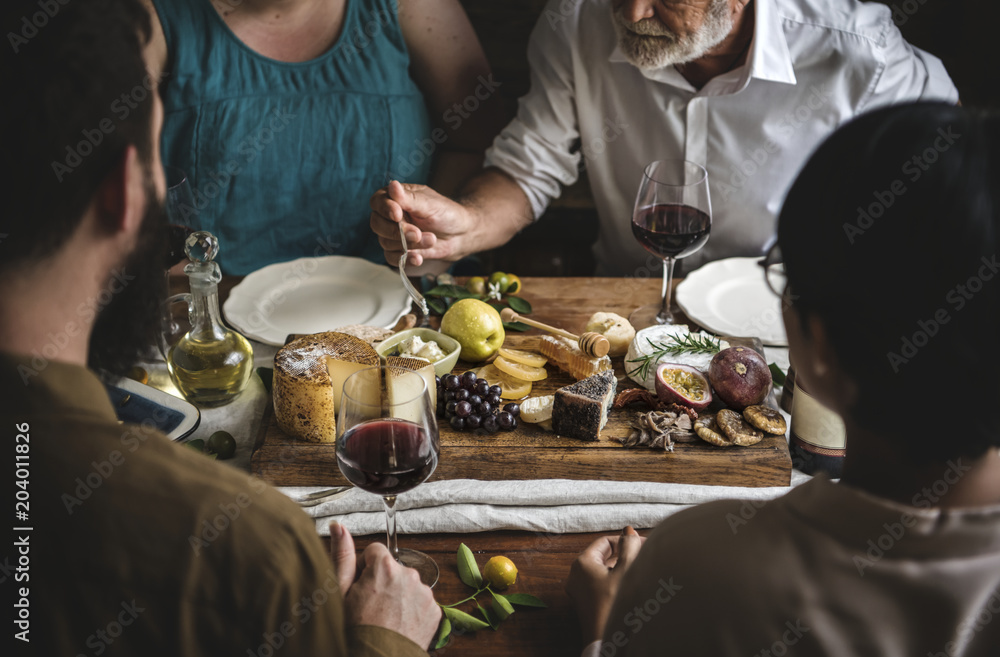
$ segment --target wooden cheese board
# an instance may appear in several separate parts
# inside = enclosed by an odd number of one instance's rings
[[[454,479],[509,480],[553,479],[637,481],[755,487],[789,485],[792,466],[786,439],[782,436],[768,436],[752,447],[719,448],[700,441],[676,444],[673,452],[643,448],[624,449],[617,439],[629,435],[629,418],[641,409],[612,409],[599,442],[586,442],[559,436],[523,421],[514,431],[485,435],[455,432],[445,421],[440,424],[440,462],[430,480]],[[339,472],[334,443],[320,444],[309,443],[286,436],[277,425],[270,408],[265,414],[263,435],[251,461],[251,470],[273,485],[330,486],[348,483]],[[574,382],[574,378],[548,364],[549,378],[534,383],[532,395],[553,394],[556,389]],[[537,336],[508,334],[506,346],[530,349],[539,340]],[[637,386],[625,376],[623,358],[612,359],[620,390]],[[760,341],[744,338],[727,338],[731,343],[760,349]],[[460,373],[473,368],[460,360],[454,371]],[[767,402],[777,408],[773,393]]]

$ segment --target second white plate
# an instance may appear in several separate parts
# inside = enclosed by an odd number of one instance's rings
[[[231,292],[224,306],[225,317],[235,328],[248,337],[275,346],[282,346],[288,334],[311,334],[353,324],[390,327],[410,309],[410,299],[397,272],[363,259],[343,256],[328,256],[319,258],[306,258],[270,265],[247,275]]]
[[[723,335],[759,337],[763,344],[771,346],[786,346],[787,342],[781,313],[780,300],[766,285],[763,269],[757,264],[760,258],[730,258],[709,263],[688,275],[676,288],[676,297],[678,305],[691,319],[710,331]]]

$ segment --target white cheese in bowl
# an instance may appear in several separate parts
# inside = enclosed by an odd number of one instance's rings
[[[693,353],[685,352],[662,356],[649,366],[644,377],[640,377],[637,370],[641,363],[628,361],[649,355],[658,350],[655,345],[671,342],[673,337],[679,337],[692,333],[686,325],[677,325],[661,326],[657,325],[638,331],[629,348],[625,358],[625,368],[632,380],[651,391],[655,391],[655,373],[658,363],[672,363],[686,365],[707,373],[709,366],[714,354]],[[698,332],[693,335],[715,339],[713,335],[703,332]],[[720,340],[720,350],[730,347],[728,342]]]
[[[437,343],[433,340],[425,341],[418,336],[413,336],[401,342],[398,346],[400,356],[421,359],[434,363],[444,358],[446,355]]]

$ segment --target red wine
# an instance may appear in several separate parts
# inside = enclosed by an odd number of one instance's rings
[[[709,237],[711,222],[708,214],[690,206],[661,204],[638,210],[632,222],[632,231],[638,242],[648,251],[661,258],[672,257],[682,258],[692,254],[704,246]]]
[[[188,236],[194,232],[190,227],[177,224],[167,224],[168,253],[167,257],[166,268],[170,268],[184,260],[186,256],[184,248],[185,242]]]
[[[403,420],[384,419],[367,421],[349,429],[341,438],[342,443],[337,451],[340,470],[349,481],[361,489],[384,496],[397,495],[415,487],[427,479],[436,467],[438,455],[423,427]]]

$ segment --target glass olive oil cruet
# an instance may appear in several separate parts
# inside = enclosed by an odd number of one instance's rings
[[[222,277],[220,267],[214,260],[219,250],[217,237],[205,231],[196,231],[186,238],[184,250],[190,262],[184,270],[189,279],[191,294],[178,295],[170,300],[187,301],[191,328],[167,351],[166,358],[169,372],[174,383],[186,399],[199,406],[207,407],[224,405],[236,398],[245,388],[253,372],[253,351],[249,342],[241,335],[223,325],[220,315],[218,299],[218,284]]]

